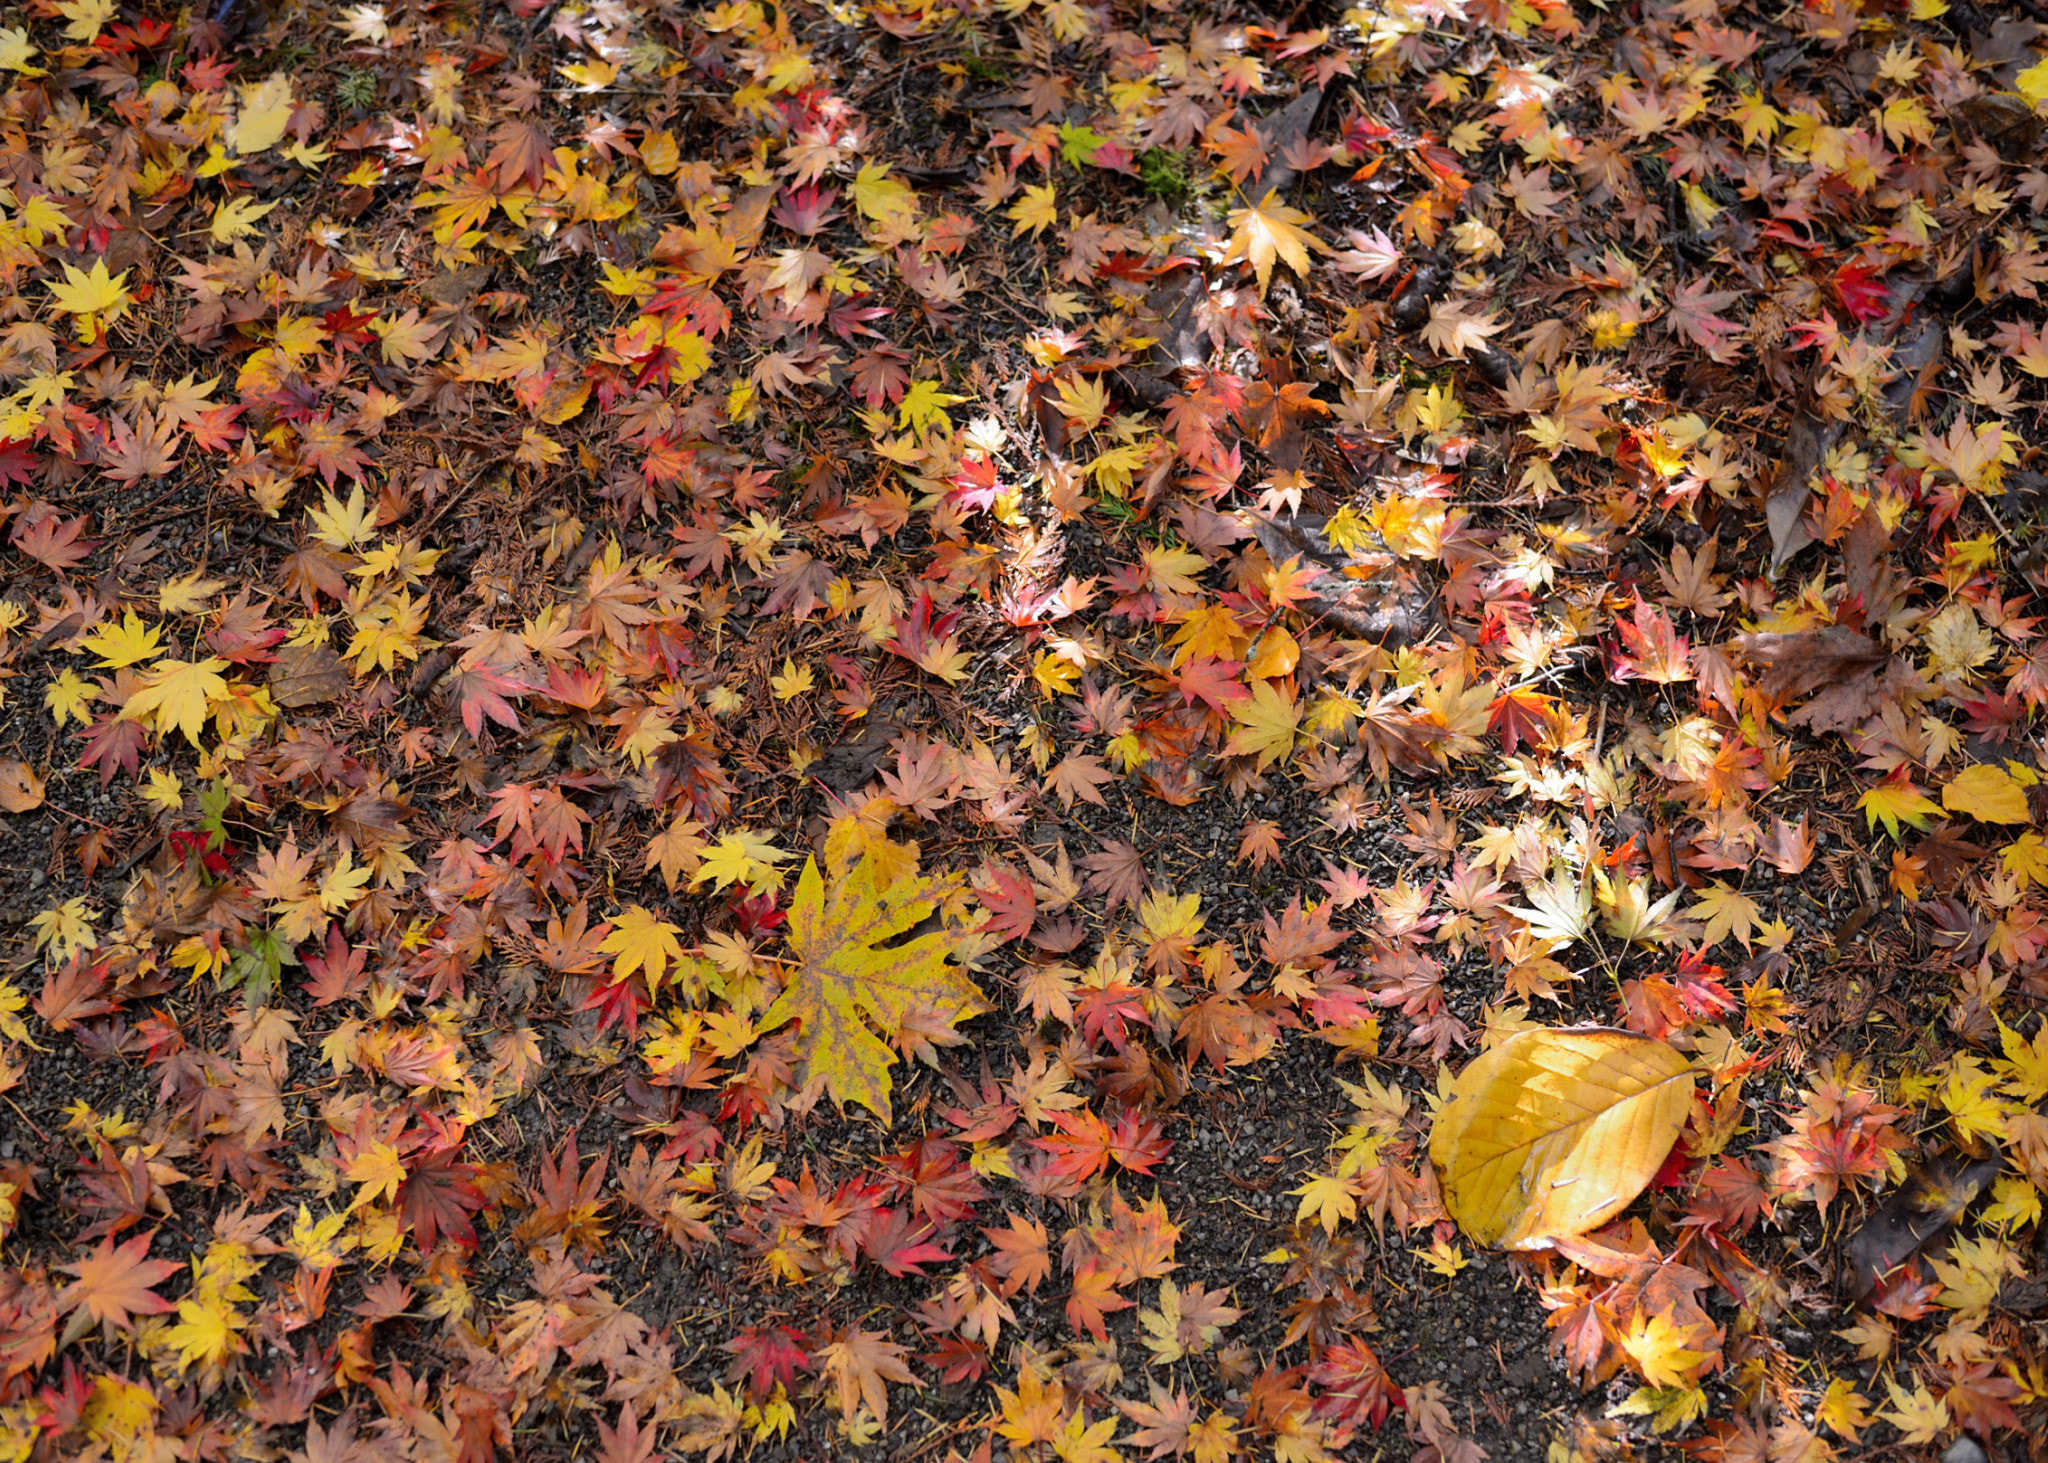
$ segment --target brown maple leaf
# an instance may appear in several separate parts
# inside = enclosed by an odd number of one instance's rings
[[[1091,872],[1086,884],[1089,889],[1105,896],[1105,914],[1113,913],[1120,904],[1129,903],[1135,905],[1144,892],[1148,878],[1142,855],[1134,846],[1124,840],[1106,840],[1097,852],[1083,857],[1079,863]]]
[[[485,160],[484,169],[495,176],[500,190],[509,190],[519,186],[538,187],[552,158],[553,140],[545,129],[535,123],[514,117],[502,122],[490,135],[491,150]]]
[[[1100,757],[1087,753],[1069,753],[1048,775],[1045,782],[1046,789],[1057,794],[1063,807],[1070,809],[1076,798],[1101,806],[1107,805],[1099,790],[1101,786],[1116,780],[1117,775],[1106,767]]]

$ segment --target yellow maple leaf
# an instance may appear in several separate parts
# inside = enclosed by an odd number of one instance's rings
[[[30,41],[25,27],[0,28],[0,67],[28,77],[47,76],[47,69],[32,64],[39,51]]]
[[[196,1364],[209,1367],[221,1365],[233,1354],[238,1343],[236,1333],[242,1318],[224,1298],[217,1296],[181,1299],[177,1306],[178,1320],[163,1333],[163,1340],[174,1352],[181,1372]]]
[[[788,941],[797,961],[790,981],[759,1024],[765,1033],[796,1020],[795,1053],[837,1103],[860,1103],[887,1121],[891,1116],[889,1068],[897,1058],[888,1043],[914,1015],[926,1036],[989,1009],[981,991],[950,956],[954,936],[940,928],[904,940],[900,938],[931,915],[955,886],[954,880],[899,873],[882,883],[883,862],[870,851],[842,878],[827,884],[814,859],[807,859],[788,913]]]
[[[1418,1249],[1414,1252],[1417,1258],[1425,1267],[1438,1274],[1452,1279],[1469,1264],[1460,1247],[1445,1240],[1437,1239],[1426,1249]]]
[[[1963,813],[1981,822],[2027,824],[2031,818],[2024,784],[2005,768],[1990,764],[1978,764],[1964,768],[1942,788],[1942,808],[1952,813]]]
[[[1899,1429],[1906,1443],[1915,1445],[1930,1443],[1946,1431],[1950,1423],[1950,1411],[1945,1403],[1934,1396],[1918,1381],[1911,1392],[1905,1391],[1896,1380],[1886,1379],[1893,1405],[1879,1413],[1879,1417]]]
[[[294,108],[291,79],[284,72],[276,72],[261,82],[241,87],[241,110],[224,135],[226,143],[240,156],[246,157],[270,149],[285,136]]]
[[[96,697],[96,689],[67,666],[44,689],[44,706],[50,713],[57,728],[61,729],[69,719],[85,725],[91,721],[90,704]]]
[[[363,897],[365,887],[372,875],[372,868],[354,866],[352,850],[345,849],[323,879],[318,891],[318,898],[321,909],[328,914],[337,913],[350,907]]]
[[[203,612],[212,596],[225,587],[225,582],[203,578],[199,570],[190,572],[167,580],[158,589],[158,609],[163,614],[195,614]]]
[[[1519,1032],[1480,1055],[1459,1074],[1437,1116],[1430,1142],[1430,1157],[1442,1173],[1445,1206],[1464,1231],[1479,1243],[1513,1249],[1535,1248],[1554,1237],[1586,1233],[1620,1212],[1652,1178],[1671,1150],[1692,1106],[1694,1082],[1688,1059],[1663,1042],[1619,1030],[1539,1028]]]
[[[373,665],[388,674],[393,671],[397,659],[417,660],[420,654],[428,606],[427,596],[414,600],[407,589],[376,602],[354,620],[355,632],[343,655],[356,661],[356,674],[365,676]]]
[[[613,973],[615,982],[624,981],[637,972],[644,972],[650,996],[658,991],[661,981],[671,964],[681,960],[680,928],[635,902],[614,918],[612,930],[598,947],[600,951],[614,956]]]
[[[1254,685],[1250,696],[1230,704],[1230,716],[1240,725],[1224,748],[1225,755],[1235,756],[1257,754],[1259,770],[1292,754],[1300,724],[1300,707],[1284,681],[1262,680]]]
[[[1083,668],[1065,657],[1049,650],[1041,650],[1036,656],[1033,666],[1033,679],[1048,700],[1061,695],[1074,695]]]
[[[28,925],[34,933],[34,948],[45,952],[47,960],[54,965],[63,963],[78,951],[96,948],[99,941],[91,926],[94,917],[81,895],[65,901],[30,918]]]
[[[2036,1104],[2048,1095],[2048,1024],[2038,1029],[2030,1043],[2003,1022],[2002,1018],[1994,1018],[1998,1021],[2003,1059],[1994,1059],[1993,1064],[2005,1078],[2004,1089],[2027,1104]]]
[[[944,391],[939,382],[919,380],[910,385],[898,406],[897,427],[921,430],[934,428],[950,432],[953,424],[944,410],[946,406],[959,403],[968,398]]]
[[[1622,1346],[1650,1386],[1659,1388],[1689,1386],[1696,1380],[1698,1370],[1712,1353],[1690,1350],[1691,1332],[1673,1321],[1663,1312],[1648,1313],[1638,1310],[1632,1317],[1628,1330],[1622,1338]]]
[[[2016,89],[2039,107],[2048,106],[2048,58],[2034,65],[2020,71],[2015,78]]]
[[[877,222],[913,216],[917,210],[917,197],[907,184],[890,176],[889,165],[864,161],[848,193],[856,207],[865,218]]]
[[[1816,1421],[1825,1425],[1838,1435],[1853,1443],[1857,1441],[1861,1430],[1869,1425],[1871,1419],[1867,1410],[1868,1400],[1846,1379],[1838,1377],[1831,1380],[1816,1410]]]
[[[175,814],[183,810],[184,794],[181,781],[175,774],[163,769],[152,767],[149,771],[148,786],[139,791],[143,800],[167,813]]]
[[[96,665],[112,669],[135,664],[156,657],[163,647],[159,628],[145,624],[133,610],[128,610],[118,626],[110,624],[81,641],[82,648],[93,652],[98,658]]]
[[[124,270],[117,276],[109,276],[104,258],[95,260],[90,271],[82,271],[68,262],[64,266],[65,280],[50,282],[49,286],[57,311],[75,316],[80,340],[89,344],[97,339],[104,326],[122,318],[133,299],[125,287],[128,271]]]
[[[704,855],[690,882],[692,888],[707,880],[712,881],[714,892],[721,892],[736,883],[744,883],[756,894],[772,892],[782,887],[783,877],[778,866],[792,856],[749,828],[740,828],[726,834]]]
[[[257,233],[256,222],[277,208],[277,201],[259,202],[246,195],[223,199],[217,206],[209,223],[209,233],[214,242],[225,245]]]
[[[814,686],[814,674],[810,666],[798,666],[790,657],[786,657],[781,672],[771,676],[771,687],[776,699],[787,702],[812,690]]]
[[[1327,1174],[1314,1174],[1303,1185],[1288,1193],[1301,1198],[1297,1210],[1296,1222],[1301,1223],[1314,1216],[1328,1234],[1333,1236],[1339,1222],[1356,1220],[1358,1211],[1357,1204],[1361,1191],[1358,1179]]]
[[[350,1206],[351,1211],[382,1198],[393,1199],[407,1177],[406,1168],[396,1148],[387,1142],[379,1141],[364,1147],[343,1167],[343,1175],[347,1180],[360,1186]]]
[[[314,526],[313,538],[339,550],[357,548],[375,537],[375,506],[366,504],[360,483],[352,486],[349,498],[344,505],[331,491],[323,491],[321,508],[309,509],[309,516]]]
[[[70,22],[64,29],[65,38],[89,44],[98,37],[107,22],[114,18],[117,8],[113,0],[58,0],[55,9],[57,14]]]
[[[1269,191],[1257,205],[1233,210],[1227,219],[1233,228],[1224,261],[1248,260],[1253,266],[1261,295],[1266,291],[1277,258],[1305,277],[1309,268],[1309,249],[1328,254],[1330,247],[1299,226],[1312,222],[1310,215],[1278,201],[1277,192]]]
[[[1731,934],[1747,950],[1750,946],[1751,933],[1760,920],[1761,911],[1756,902],[1717,879],[1699,894],[1698,901],[1688,913],[1705,920],[1701,948],[1713,947]]]
[[[226,660],[210,657],[196,663],[167,658],[150,667],[145,684],[131,695],[120,713],[124,719],[149,722],[161,738],[173,729],[180,730],[195,748],[211,704],[228,700],[228,685],[219,673],[229,668]]]
[[[1034,238],[1057,222],[1056,188],[1052,183],[1036,186],[1026,186],[1022,199],[1006,211],[1006,216],[1014,223],[1013,236],[1029,232]]]
[[[1903,821],[1916,828],[1925,829],[1931,816],[1942,809],[1915,786],[1900,768],[1884,781],[1866,791],[1856,805],[1866,813],[1867,827],[1874,830],[1881,822],[1895,842],[1899,838],[1898,824]]]
[[[355,1237],[341,1234],[348,1221],[347,1213],[332,1214],[315,1221],[305,1203],[300,1203],[291,1234],[283,1246],[305,1267],[314,1271],[338,1265],[347,1252],[355,1247]]]
[[[1184,547],[1160,545],[1149,548],[1143,556],[1152,584],[1171,593],[1192,595],[1200,592],[1201,587],[1193,577],[1209,568],[1208,561],[1199,554]]]
[[[2021,833],[2013,843],[2000,850],[2001,863],[2008,875],[2034,884],[2048,886],[2048,843],[2037,833],[2028,831]]]

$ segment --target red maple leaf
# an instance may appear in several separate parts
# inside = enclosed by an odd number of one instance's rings
[[[757,1399],[770,1395],[776,1387],[794,1388],[798,1374],[811,1369],[802,1333],[782,1325],[741,1328],[733,1338],[720,1344],[735,1358],[726,1372],[726,1380],[735,1382],[745,1379],[749,1396]]]
[[[415,1242],[423,1255],[433,1252],[438,1235],[450,1238],[466,1249],[474,1249],[477,1240],[469,1216],[487,1207],[489,1203],[474,1181],[480,1171],[476,1166],[459,1160],[460,1137],[422,1149],[407,1160],[407,1176],[395,1195],[400,1216],[412,1226]]]
[[[629,1036],[637,1036],[638,1016],[652,1008],[652,1000],[639,988],[637,976],[626,980],[597,986],[585,1000],[579,1009],[600,1011],[599,1034],[614,1024],[623,1023]]]
[[[1495,698],[1489,709],[1488,727],[1498,736],[1507,755],[1513,756],[1522,741],[1534,743],[1538,739],[1544,719],[1552,704],[1551,698],[1526,689],[1512,689]]]

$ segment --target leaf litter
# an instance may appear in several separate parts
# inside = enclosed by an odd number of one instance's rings
[[[1105,4],[216,6],[202,11],[36,0],[0,27],[0,261],[10,301],[0,333],[0,848],[9,943],[0,1000],[0,1438],[26,1456],[1062,1458],[1655,1457],[1817,1459],[1897,1446],[2016,1458],[2044,1433],[2048,1136],[2039,569],[2048,29],[1952,0],[1594,7],[1424,0],[1281,13]]]

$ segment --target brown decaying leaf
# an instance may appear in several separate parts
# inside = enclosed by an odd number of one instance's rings
[[[330,645],[287,646],[280,647],[269,672],[269,683],[273,699],[281,706],[293,709],[303,709],[335,700],[346,692],[350,683],[345,666]]]

